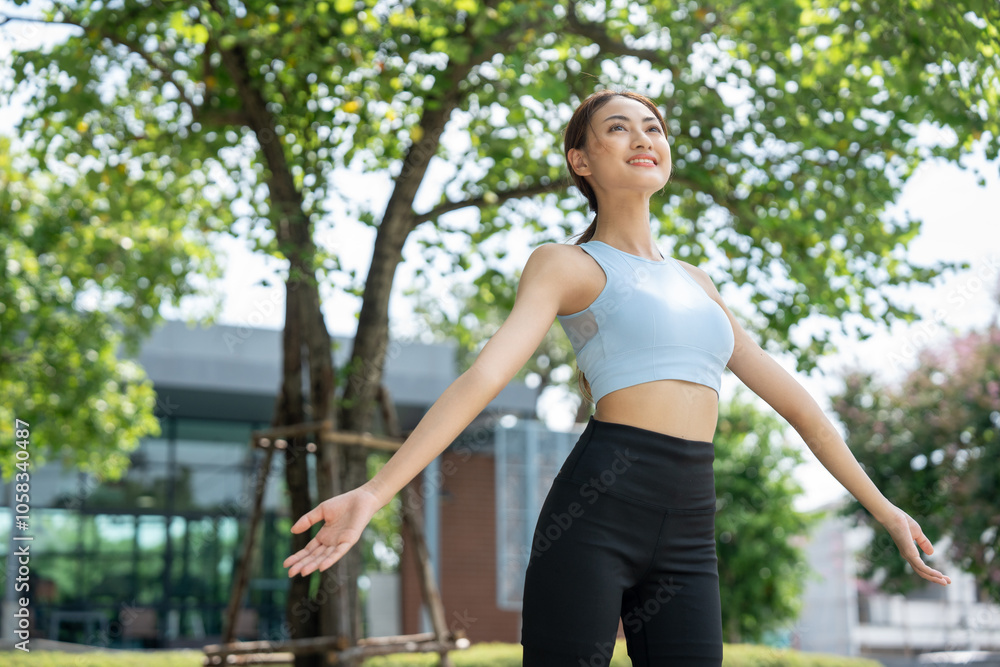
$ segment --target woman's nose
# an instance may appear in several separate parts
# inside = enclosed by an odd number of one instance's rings
[[[649,147],[651,144],[651,142],[644,132],[640,131],[633,131],[632,143],[633,147]]]

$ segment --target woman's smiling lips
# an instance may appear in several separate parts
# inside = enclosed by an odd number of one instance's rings
[[[642,154],[631,157],[626,163],[633,166],[646,167],[655,167],[657,164],[656,160],[653,156],[646,154]]]

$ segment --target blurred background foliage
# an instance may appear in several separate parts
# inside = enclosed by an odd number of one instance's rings
[[[957,566],[975,576],[977,586],[993,603],[1000,600],[1000,429],[1000,304],[993,325],[920,350],[917,364],[897,382],[887,383],[866,369],[856,369],[846,377],[844,390],[832,399],[836,413],[848,430],[847,442],[869,476],[882,491],[919,523],[930,540]],[[873,580],[887,592],[906,593],[922,584],[908,563],[899,558],[891,538],[876,525],[876,537],[861,554],[860,576]],[[855,523],[872,523],[869,514],[852,498],[842,513],[853,518]]]

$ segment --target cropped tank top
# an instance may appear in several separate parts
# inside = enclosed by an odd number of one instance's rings
[[[651,260],[630,254],[599,241],[592,240],[579,245],[600,265],[606,275],[606,285],[590,306],[573,314],[557,316],[574,349],[579,367],[589,382],[595,404],[606,394],[629,386],[662,379],[681,379],[708,386],[719,393],[722,373],[734,351],[734,332],[725,311],[675,259]]]

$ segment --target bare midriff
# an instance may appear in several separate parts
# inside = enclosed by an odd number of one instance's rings
[[[594,418],[601,421],[625,424],[686,439],[709,442],[713,440],[718,418],[718,395],[711,387],[687,381],[670,379],[647,382],[617,390],[603,396],[597,403]]]

